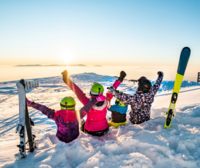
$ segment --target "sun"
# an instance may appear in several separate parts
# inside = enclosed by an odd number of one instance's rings
[[[67,65],[68,65],[72,62],[73,58],[71,53],[69,52],[65,52],[61,54],[61,58],[63,63]]]

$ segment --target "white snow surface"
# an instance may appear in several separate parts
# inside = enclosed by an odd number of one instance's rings
[[[152,105],[151,112],[151,120],[139,125],[133,125],[128,121],[127,125],[116,128],[111,127],[108,133],[102,137],[95,137],[81,132],[78,138],[67,144],[58,140],[56,136],[56,124],[40,112],[32,108],[28,108],[30,116],[35,123],[33,131],[40,146],[32,153],[28,152],[27,158],[17,161],[15,160],[14,155],[20,151],[17,147],[19,143],[19,135],[14,132],[19,121],[19,112],[18,97],[16,85],[16,81],[10,82],[0,82],[0,167],[5,168],[91,168],[132,168],[195,168],[200,167],[200,84],[195,82],[183,81],[176,106],[175,115],[172,121],[171,127],[167,129],[163,128],[171,97],[174,81],[163,81]],[[53,109],[59,110],[59,102],[65,96],[73,96],[76,100],[77,104],[76,108],[80,109],[82,105],[74,94],[63,82],[61,77],[50,77],[46,78],[33,79],[40,81],[40,87],[26,92],[27,96],[30,100],[47,106]],[[88,95],[92,82],[98,82],[102,83],[105,89],[104,93],[106,93],[107,87],[112,85],[116,78],[109,76],[104,76],[93,73],[84,73],[70,76],[71,79]],[[132,95],[135,93],[137,85],[129,81],[125,80],[118,89]],[[130,106],[127,115],[127,120],[130,109]],[[106,114],[110,117],[110,111]],[[115,97],[112,101],[114,104]]]

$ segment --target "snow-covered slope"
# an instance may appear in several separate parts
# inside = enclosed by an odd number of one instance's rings
[[[32,153],[28,154],[27,158],[19,161],[15,161],[14,154],[19,152],[16,146],[19,142],[19,137],[15,132],[16,125],[18,124],[18,98],[16,86],[16,81],[0,83],[0,167],[7,168],[35,167],[44,168],[91,168],[95,167],[114,168],[120,167],[149,168],[153,167],[158,168],[178,168],[182,167],[193,168],[200,167],[200,84],[193,82],[184,81],[181,89],[176,107],[175,118],[173,119],[171,128],[165,130],[163,127],[167,110],[170,102],[174,81],[163,81],[160,89],[155,98],[151,112],[151,120],[140,125],[134,125],[128,122],[126,126],[122,126],[118,128],[111,127],[108,133],[104,136],[100,138],[81,133],[77,139],[68,144],[59,141],[55,136],[56,130],[56,124],[41,113],[34,109],[29,108],[29,112],[31,117],[35,123],[33,130],[37,137],[36,138],[39,143],[39,148]],[[73,96],[77,102],[77,109],[81,109],[82,105],[73,93],[63,82],[61,77],[52,77],[46,78],[34,79],[40,81],[40,87],[27,92],[27,97],[31,100],[43,104],[54,109],[59,109],[59,103],[62,98],[67,95]],[[89,93],[90,87],[92,82],[99,82],[103,84],[105,89],[113,83],[116,78],[109,76],[104,76],[91,73],[76,74],[70,77],[85,93]],[[126,93],[133,94],[136,89],[136,85],[126,80],[118,88]],[[108,116],[111,114],[108,112]]]

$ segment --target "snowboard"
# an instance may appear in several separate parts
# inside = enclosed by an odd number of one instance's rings
[[[182,82],[184,75],[190,56],[191,51],[189,47],[184,47],[181,52],[179,62],[176,76],[174,86],[170,103],[169,108],[167,114],[166,120],[164,126],[164,128],[167,128],[171,126],[172,119],[174,112],[175,107],[177,100],[179,92]]]
[[[30,119],[27,106],[26,99],[26,90],[32,89],[40,86],[38,81],[26,81],[26,83],[23,79],[16,83],[18,91],[19,103],[19,124],[18,124],[16,129],[16,133],[19,133],[20,139],[20,144],[16,146],[19,147],[19,153],[17,154],[15,154],[15,159],[18,160],[19,160],[26,157],[27,156],[26,151],[26,134],[27,132],[28,139],[29,149],[32,153],[37,146],[37,145],[34,140],[35,139],[35,135],[32,135],[32,127],[34,124],[34,122]]]

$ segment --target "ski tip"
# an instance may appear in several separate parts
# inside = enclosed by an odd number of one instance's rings
[[[22,79],[18,82],[21,83],[24,87],[25,89],[25,81],[26,80]]]
[[[23,79],[22,78],[19,82],[22,84],[25,84],[25,80]]]
[[[181,50],[183,51],[184,50],[189,50],[190,53],[191,51],[189,47],[185,47]]]

